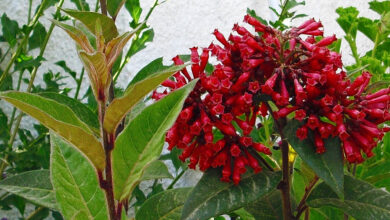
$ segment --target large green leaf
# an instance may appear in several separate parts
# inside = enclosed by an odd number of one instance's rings
[[[81,120],[77,116],[69,107],[58,102],[52,99],[47,98],[34,94],[10,91],[11,92],[6,92],[0,93],[0,97],[34,118],[50,129],[54,131],[76,147],[87,157],[98,170],[102,170],[105,166],[105,156],[102,145],[94,135],[90,128]]]
[[[317,208],[324,206],[330,206],[338,208],[344,211],[344,212],[358,220],[365,220],[369,219],[382,220],[386,220],[390,219],[390,193],[383,189],[379,189],[365,182],[346,175],[344,189],[345,196],[344,201],[340,200],[335,193],[333,193],[329,186],[323,183],[319,184],[311,193],[307,200],[307,204],[311,207]]]
[[[282,207],[281,192],[278,190],[274,190],[273,192],[269,193],[254,203],[249,204],[251,205],[245,206],[245,210],[249,212],[255,219],[268,220],[283,220],[283,212]]]
[[[192,189],[193,188],[175,188],[177,189],[168,190],[157,194],[146,200],[137,212],[136,215],[136,220],[180,220],[181,213],[184,203]]]
[[[157,86],[174,73],[180,70],[186,66],[186,65],[172,66],[172,67],[156,73],[149,77],[130,86],[125,92],[123,96],[115,99],[107,108],[105,116],[103,125],[105,130],[109,133],[114,133],[117,127],[120,122],[131,109],[150,92],[154,90]]]
[[[134,84],[145,79],[146,78],[154,74],[155,73],[163,71],[167,69],[172,66],[164,66],[163,63],[163,58],[161,57],[154,60],[145,66],[137,73],[129,84],[128,87],[129,87]]]
[[[335,191],[340,198],[342,198],[344,189],[343,188],[344,179],[343,168],[343,157],[341,149],[340,142],[338,138],[330,138],[324,141],[325,143],[326,152],[322,154],[316,153],[316,148],[313,140],[314,140],[313,136],[310,131],[308,136],[309,137],[302,141],[296,137],[296,133],[297,129],[303,124],[295,120],[291,120],[285,128],[283,132],[289,143],[308,166]]]
[[[74,10],[70,9],[63,9],[63,11],[67,13],[67,14],[80,21],[93,33],[95,33],[95,29],[97,20],[100,20],[101,24],[103,28],[103,35],[106,41],[109,41],[118,36],[118,32],[114,21],[110,18],[109,17],[99,13]]]
[[[29,171],[15,175],[4,180],[0,181],[0,189],[7,191],[7,192],[15,194],[26,199],[35,204],[39,205],[53,209],[58,209],[56,202],[55,195],[50,180],[50,174],[49,170],[32,170],[34,171]]]
[[[220,180],[221,174],[221,169],[211,169],[206,172],[195,187],[189,196],[183,208],[181,219],[185,220],[202,219],[206,219],[230,212],[245,206],[255,201],[275,189],[281,178],[281,172],[273,172],[263,171],[257,174],[252,172],[248,172],[243,175],[239,184],[235,185],[232,183],[223,182]]]
[[[128,198],[131,193],[140,180],[146,167],[153,161],[158,158],[162,150],[164,134],[173,124],[182,108],[184,102],[188,95],[196,84],[197,80],[194,80],[184,87],[173,92],[157,102],[147,107],[129,123],[122,133],[118,137],[115,143],[115,147],[112,153],[114,188],[114,194],[116,199],[121,200]]]
[[[169,178],[173,178],[164,162],[160,161],[161,160],[156,160],[149,164],[147,168],[145,170],[140,180],[142,181],[156,179]]]
[[[77,117],[91,128],[95,133],[95,134],[99,134],[100,130],[99,126],[100,127],[97,115],[93,112],[85,105],[78,101],[67,96],[56,93],[50,92],[43,92],[45,93],[40,93],[39,95],[56,101],[67,106],[75,113]]]
[[[59,137],[52,133],[51,134],[51,164],[50,164],[52,184],[55,191],[57,202],[63,216],[67,219],[98,219],[107,220],[107,211],[104,194],[99,186],[95,170],[83,156]]]

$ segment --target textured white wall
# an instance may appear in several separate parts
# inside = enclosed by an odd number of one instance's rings
[[[217,27],[223,34],[228,35],[234,23],[241,23],[247,7],[255,9],[260,16],[267,19],[272,19],[272,13],[268,10],[269,2],[275,2],[275,0],[169,0],[156,8],[149,20],[150,26],[154,28],[155,36],[153,43],[150,43],[146,49],[134,56],[130,62],[125,68],[118,82],[121,86],[125,86],[136,72],[150,61],[161,56],[168,60],[177,54],[189,53],[188,47],[196,46],[208,46],[214,39],[212,32]],[[327,35],[334,33],[339,37],[343,37],[343,32],[336,22],[337,15],[335,11],[337,7],[356,6],[361,12],[361,16],[376,17],[374,13],[368,10],[368,0],[329,0],[325,1],[307,0],[305,6],[299,6],[298,11],[322,21]],[[60,71],[53,63],[64,59],[71,68],[80,71],[82,66],[76,54],[74,44],[64,32],[56,28],[49,42],[44,56],[48,60],[39,68],[37,82],[41,81],[41,75],[49,69]],[[20,25],[26,23],[28,0],[0,0],[0,13],[6,12],[9,17],[18,21]],[[129,30],[127,23],[132,19],[124,9],[120,12],[117,22],[120,32]],[[359,52],[364,52],[373,45],[365,36],[360,34],[358,38]],[[347,44],[343,41],[342,48],[343,59],[346,64],[353,62]],[[49,19],[54,8],[51,8],[40,21],[48,27],[50,24]],[[147,8],[151,6],[154,0],[141,0],[141,6]],[[64,8],[74,7],[71,1],[65,0]],[[297,19],[293,24],[298,24],[305,19]],[[34,8],[41,1],[33,0]],[[91,6],[94,7],[94,1],[89,1]],[[38,48],[33,52],[38,53]]]

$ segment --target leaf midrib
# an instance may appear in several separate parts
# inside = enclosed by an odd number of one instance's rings
[[[89,215],[89,216],[93,218],[93,216],[89,209],[89,208],[80,190],[78,185],[77,184],[71,171],[70,170],[70,169],[67,162],[66,161],[65,157],[63,155],[61,148],[58,146],[56,146],[60,152],[59,156],[64,160],[66,169],[68,170],[74,184],[74,186],[78,186],[74,188],[76,188],[79,195],[83,204],[84,204],[87,211]]]
[[[145,150],[149,149],[150,145],[150,144],[155,138],[156,134],[158,134],[161,129],[162,125],[167,121],[169,117],[165,117],[165,118],[160,125],[156,131],[149,140],[142,151],[138,156],[136,161],[133,165],[127,178],[126,177],[125,185],[128,185],[129,180],[133,173],[135,168],[139,163],[139,161],[140,157],[144,155]],[[174,111],[177,104],[172,108],[171,107],[171,111],[169,111],[169,115]],[[123,195],[123,191],[125,188],[126,187],[122,187],[121,194]],[[125,196],[121,196],[123,197]]]

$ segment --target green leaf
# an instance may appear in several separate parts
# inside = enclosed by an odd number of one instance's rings
[[[30,38],[28,39],[29,47],[30,50],[37,48],[39,48],[43,43],[47,33],[45,28],[39,21],[34,28],[33,31],[33,32]]]
[[[191,220],[196,219],[206,219],[230,212],[245,206],[257,200],[274,189],[281,180],[281,172],[273,172],[263,171],[257,174],[252,172],[248,172],[243,175],[239,184],[235,185],[232,183],[223,182],[220,180],[221,174],[221,169],[211,169],[205,173],[193,190],[183,208],[181,219]]]
[[[0,181],[0,189],[7,191],[7,192],[15,194],[24,198],[35,204],[57,210],[58,209],[54,193],[53,188],[50,181],[50,174],[49,170],[35,170],[31,171],[24,172]]]
[[[343,8],[339,7],[341,8],[337,8],[336,11],[339,15],[339,18],[337,18],[337,21],[346,34],[351,36],[355,39],[356,38],[357,30],[357,17],[359,13],[359,12],[355,7],[351,7]]]
[[[366,219],[385,220],[390,219],[390,193],[383,189],[379,189],[365,182],[346,175],[344,188],[345,190],[345,196],[344,201],[340,200],[334,192],[324,183],[319,184],[311,193],[307,200],[307,204],[311,207],[315,207],[330,206],[338,208],[344,211],[344,212],[358,220],[368,220]]]
[[[255,18],[262,23],[266,25],[268,25],[268,22],[264,19],[260,17],[256,14],[255,10],[252,10],[250,9],[248,7],[246,12],[250,15]]]
[[[150,92],[154,90],[161,83],[174,73],[184,68],[188,64],[183,64],[185,65],[173,66],[170,68],[160,72],[158,72],[145,79],[134,84],[127,88],[123,96],[115,99],[111,102],[106,111],[103,125],[105,130],[109,133],[114,133],[119,123],[132,108]]]
[[[90,43],[86,34],[82,33],[84,32],[72,26],[59,22],[56,20],[51,20],[54,24],[66,31],[69,36],[85,51],[91,53],[95,50],[94,49]]]
[[[78,101],[67,96],[56,93],[48,92],[43,92],[45,93],[40,93],[39,95],[44,97],[58,102],[69,107],[81,121],[88,125],[90,129],[94,131],[97,136],[100,132],[100,127],[97,115],[93,112],[85,105]]]
[[[376,36],[379,30],[378,25],[379,21],[378,20],[374,21],[370,19],[363,17],[359,17],[358,20],[358,30],[368,37],[371,41],[375,42]]]
[[[322,154],[317,154],[315,148],[313,135],[310,131],[308,138],[302,141],[296,137],[296,130],[303,124],[295,120],[291,120],[287,125],[283,131],[283,133],[287,139],[289,143],[308,166],[335,191],[340,198],[343,198],[343,184],[344,180],[343,167],[343,157],[341,149],[340,142],[338,138],[329,138],[324,141],[326,152]]]
[[[104,194],[99,186],[95,170],[85,158],[76,150],[69,145],[59,137],[52,133],[50,134],[51,143],[51,160],[50,164],[52,184],[55,191],[57,202],[62,214],[65,219],[99,219],[106,220],[108,217]]]
[[[140,16],[142,12],[142,8],[141,8],[139,0],[126,0],[125,7],[130,14],[133,19],[133,22],[136,24],[138,24]]]
[[[163,71],[167,69],[172,66],[164,66],[163,63],[163,58],[161,57],[154,60],[145,66],[137,73],[129,84],[128,87],[138,82],[143,80],[148,77],[154,74],[155,73]]]
[[[76,8],[80,11],[90,11],[89,4],[85,1],[87,0],[69,0],[72,2],[76,5]]]
[[[183,106],[185,100],[198,80],[194,80],[184,87],[173,92],[157,102],[147,107],[127,125],[123,132],[118,137],[115,143],[115,147],[112,153],[114,188],[115,198],[121,201],[129,197],[134,188],[139,182],[147,166],[153,161],[158,158],[162,150],[163,144],[163,139],[166,131],[172,126]]]
[[[43,57],[39,56],[36,58],[35,59],[31,56],[28,56],[22,55],[18,57],[15,64],[15,70],[19,70],[28,69],[31,71],[33,67],[38,67],[41,65],[41,61],[45,60]]]
[[[112,17],[115,18],[116,18],[116,17],[124,3],[127,1],[125,0],[107,0],[107,10]]]
[[[14,20],[12,20],[8,17],[6,13],[3,13],[2,18],[1,16],[2,34],[4,38],[10,45],[10,47],[14,47],[17,42],[17,37],[16,39],[17,34],[19,31],[18,23]]]
[[[386,0],[386,1],[379,2],[375,0],[376,1],[373,1],[369,2],[370,8],[371,9],[381,15],[385,12],[389,12],[390,10],[390,1]]]
[[[238,215],[241,218],[239,219],[246,220],[256,220],[252,215],[243,208],[241,208],[239,209],[235,211],[234,210],[234,214]]]
[[[11,92],[6,92],[0,93],[0,97],[39,121],[44,125],[58,134],[63,137],[81,151],[92,163],[98,170],[102,170],[105,166],[105,155],[101,143],[93,134],[90,128],[81,120],[77,116],[69,107],[50,99],[34,94],[9,91]]]
[[[95,33],[95,29],[97,20],[100,20],[101,24],[103,28],[103,35],[105,39],[106,43],[107,42],[118,36],[118,32],[114,21],[110,18],[102,14],[94,12],[88,12],[80,11],[69,9],[63,9],[64,12],[76,19],[80,21],[93,33]]]
[[[161,160],[156,160],[149,164],[144,171],[144,172],[140,180],[141,181],[156,179],[168,178],[173,179],[173,178],[164,162],[160,161]]]
[[[84,51],[79,51],[79,55],[82,62],[86,71],[87,71],[94,94],[97,100],[102,99],[99,89],[103,90],[104,96],[108,98],[108,92],[109,86],[111,82],[111,78],[112,78],[107,65],[107,61],[105,56],[103,52],[97,51],[93,53],[88,53]]]
[[[62,60],[55,63],[55,64],[61,67],[64,71],[70,75],[71,75],[72,78],[77,81],[77,73],[69,68],[64,60]]]
[[[138,27],[131,31],[123,34],[122,35],[115,38],[109,42],[108,43],[105,49],[105,53],[108,65],[108,69],[111,69],[118,57],[121,53],[124,47],[133,35],[140,29],[143,24],[140,24]]]
[[[174,189],[168,190],[157,194],[146,200],[137,212],[136,215],[136,220],[175,220],[180,219],[181,213],[184,203],[192,189],[193,188],[178,188]]]
[[[275,190],[262,197],[257,201],[253,203],[252,203],[244,208],[247,211],[256,219],[269,220],[283,220],[283,213],[282,206],[281,193],[279,190]]]
[[[133,56],[135,54],[146,47],[146,43],[148,42],[152,42],[154,38],[154,33],[153,29],[149,29],[145,31],[144,31],[139,38],[133,40],[128,52],[129,57]]]

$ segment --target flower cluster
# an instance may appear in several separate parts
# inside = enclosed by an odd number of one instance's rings
[[[246,172],[246,166],[250,166],[255,172],[261,171],[258,152],[271,155],[270,150],[262,144],[254,142],[250,136],[259,115],[265,116],[270,112],[276,121],[294,112],[297,120],[304,121],[304,125],[296,131],[299,139],[306,139],[309,128],[314,134],[317,153],[323,153],[325,149],[323,140],[329,137],[338,135],[342,141],[345,155],[349,162],[361,162],[363,159],[360,152],[363,151],[368,156],[372,155],[371,151],[386,130],[378,128],[379,124],[389,120],[389,89],[384,89],[372,94],[364,94],[371,76],[369,73],[364,73],[353,82],[349,81],[342,68],[341,55],[326,48],[336,40],[335,35],[318,40],[314,37],[323,35],[322,24],[312,19],[307,21],[300,26],[284,32],[265,26],[256,19],[248,15],[243,19],[259,34],[253,34],[245,28],[236,24],[233,29],[235,33],[226,38],[216,29],[213,34],[220,43],[216,44],[212,43],[208,48],[203,48],[200,55],[197,47],[191,48],[191,71],[185,68],[161,84],[166,88],[163,92],[154,91],[152,98],[157,100],[174,90],[180,88],[196,77],[199,81],[185,102],[183,109],[173,127],[167,132],[166,139],[170,149],[176,147],[183,150],[180,159],[184,161],[189,158],[189,167],[195,169],[197,165],[203,171],[211,167],[222,167],[222,180],[238,184],[242,174]],[[210,75],[205,70],[210,55],[215,57],[218,61]],[[277,112],[272,112],[267,103],[263,99],[264,95],[273,101],[278,108]],[[172,59],[177,66],[184,63],[178,56]]]

